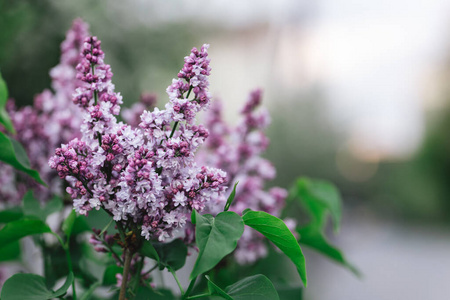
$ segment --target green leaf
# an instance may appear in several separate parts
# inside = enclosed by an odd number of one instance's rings
[[[12,208],[6,209],[2,211],[0,211],[0,223],[8,223],[19,219],[23,217],[23,212],[21,208],[19,207],[14,207]]]
[[[52,299],[52,292],[47,289],[46,285],[45,278],[34,274],[15,274],[4,283],[1,293],[1,300],[35,300]]]
[[[120,267],[116,265],[109,265],[105,270],[103,277],[103,285],[116,285],[117,283],[116,273],[117,274],[122,274],[123,270],[123,267]]]
[[[4,133],[0,132],[0,149],[2,149],[0,152],[0,160],[12,166],[17,170],[22,171],[30,176],[42,185],[47,186],[41,178],[38,172],[30,167],[29,161],[25,151],[21,145],[16,141],[8,137]]]
[[[61,210],[63,206],[62,201],[59,197],[53,197],[47,204],[44,208],[41,208],[40,202],[33,196],[33,191],[29,190],[23,197],[23,211],[25,216],[31,216],[36,217],[44,221],[46,220],[49,215],[53,213]]]
[[[0,72],[0,124],[1,124],[10,132],[14,134],[15,132],[13,125],[5,109],[6,104],[8,99],[8,90],[5,82],[2,77]]]
[[[42,220],[45,221],[45,217],[43,220],[42,215],[42,213],[39,201],[38,200],[34,198],[33,193],[30,189],[24,196],[22,201],[23,203],[23,211],[25,216],[32,216],[37,217]]]
[[[339,231],[339,226],[341,218],[341,199],[338,191],[332,184],[324,181],[311,179],[303,177],[297,181],[297,197],[300,202],[306,209],[311,216],[311,222],[305,226],[297,228],[297,231],[300,235],[300,243],[317,250],[324,255],[346,267],[357,276],[362,276],[357,268],[347,261],[345,257],[339,249],[328,242],[324,232],[325,232],[326,223],[328,214],[330,214],[333,221],[335,232]]]
[[[277,292],[272,283],[268,278],[263,275],[256,275],[254,276],[248,277],[241,280],[232,285],[228,286],[225,290],[228,295],[232,297],[233,300],[278,300],[280,299]]]
[[[153,245],[148,241],[144,241],[141,248],[140,248],[139,252],[145,256],[157,261],[159,264],[160,260],[158,253]]]
[[[329,182],[302,177],[297,182],[297,189],[300,200],[313,217],[312,221],[318,226],[324,226],[326,219],[326,212],[330,213],[333,221],[334,229],[337,233],[339,229],[341,218],[341,211],[342,201],[339,192],[335,186]]]
[[[141,286],[139,286],[137,292],[135,299],[140,299],[161,300],[174,300],[179,298],[175,298],[171,291],[172,290],[163,289],[153,290],[147,287]]]
[[[72,283],[73,283],[74,279],[74,274],[71,272],[70,272],[67,277],[65,282],[62,287],[57,290],[53,293],[52,298],[60,297],[61,296],[65,294]]]
[[[236,192],[236,188],[239,182],[236,182],[232,191],[230,195],[227,200],[226,204],[224,208],[224,211],[228,211],[228,210],[232,203],[234,199]]]
[[[227,300],[233,300],[233,298],[231,297],[224,291],[214,283],[210,280],[209,276],[205,276],[208,281],[208,289],[211,295],[218,295]]]
[[[0,248],[0,262],[15,260],[16,260],[20,259],[21,255],[21,250],[19,241],[15,241],[15,242],[10,243]]]
[[[64,221],[62,225],[62,230],[65,234],[67,239],[69,239],[72,233],[72,232],[76,218],[77,217],[76,214],[75,210],[72,210],[70,214],[68,216]]]
[[[36,300],[51,299],[59,297],[65,294],[72,283],[74,278],[73,273],[69,273],[69,274],[63,286],[54,292],[48,289],[46,285],[45,278],[34,274],[15,274],[4,283],[1,293],[1,300]]]
[[[304,285],[307,286],[307,281],[305,259],[301,249],[296,239],[283,221],[265,212],[259,211],[248,211],[243,217],[245,225],[251,227],[261,233],[273,243],[293,262],[296,267]]]
[[[101,210],[91,210],[87,216],[80,216],[85,222],[90,230],[93,228],[104,228],[111,220],[111,216],[103,209],[99,209]],[[113,234],[118,231],[116,231],[113,226],[108,229],[108,234]]]
[[[181,239],[176,239],[169,243],[154,243],[153,246],[157,253],[159,258],[160,270],[164,269],[164,267],[171,268],[175,271],[181,269],[184,265],[186,260],[187,252],[187,248]]]
[[[86,217],[82,215],[79,216],[77,216],[72,229],[72,235],[80,234],[80,233],[88,231],[90,232],[92,228],[92,226],[91,228],[86,220]]]
[[[58,212],[62,210],[63,206],[63,202],[61,198],[56,196],[54,196],[46,205],[43,209],[42,212],[45,219],[50,215],[56,212]]]
[[[97,282],[90,286],[90,287],[82,296],[80,299],[81,300],[88,300],[92,297],[91,296],[93,293],[101,284],[100,282]]]
[[[303,289],[299,287],[277,287],[277,291],[280,298],[280,299],[287,300],[302,300],[303,298]]]
[[[0,231],[0,249],[7,245],[9,243],[17,241],[22,238],[26,236],[43,233],[50,233],[51,231],[49,227],[43,221],[34,219],[20,219],[22,220],[17,220],[6,224]]]
[[[233,251],[237,247],[237,242],[243,233],[244,229],[244,226],[242,218],[234,212],[228,211],[219,213],[215,218],[211,215],[207,214],[202,216],[198,212],[194,211],[196,223],[196,243],[199,248],[199,253],[196,261],[190,276],[191,280],[197,276],[211,269],[227,255]]]
[[[318,231],[315,227],[308,226],[301,228],[297,228],[300,238],[299,242],[304,245],[314,249],[346,267],[357,276],[361,276],[360,271],[356,267],[349,263],[341,251],[337,248],[331,245],[326,239],[322,232]]]

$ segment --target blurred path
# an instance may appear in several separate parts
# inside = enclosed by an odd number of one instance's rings
[[[308,300],[404,300],[424,299],[431,300],[450,299],[450,229],[436,228],[415,225],[411,226],[383,223],[379,221],[368,221],[361,220],[345,224],[341,230],[338,243],[348,257],[364,274],[364,278],[359,280],[346,270],[324,259],[317,254],[307,251],[309,286],[304,298]]]

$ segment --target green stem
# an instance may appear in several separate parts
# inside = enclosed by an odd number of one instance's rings
[[[125,259],[124,268],[122,276],[122,282],[119,296],[119,300],[125,300],[126,294],[126,290],[128,278],[130,267],[132,255],[129,250],[130,249],[125,249]]]
[[[170,138],[172,138],[179,123],[179,121],[177,121],[177,123],[176,121],[169,137]],[[186,99],[188,98],[193,88],[191,85],[190,87],[187,94]]]
[[[208,293],[204,293],[206,294],[202,294],[193,296],[186,298],[187,300],[194,299],[202,298],[207,297],[212,295]]]
[[[175,279],[181,292],[182,296],[183,298],[184,296],[184,290],[176,275],[175,271],[171,268],[168,268],[171,273]]]
[[[120,222],[116,222],[118,231],[119,231],[119,234],[123,243],[125,243],[125,231],[121,223]]]
[[[172,138],[179,123],[179,121],[177,121],[177,123],[176,121],[169,137],[170,138]]]
[[[103,244],[119,262],[123,267],[124,263],[122,259],[121,258],[107,242],[102,239],[101,240]]]
[[[108,229],[114,220],[112,218],[110,221],[104,228],[100,233],[99,236],[102,236]]]
[[[154,266],[149,270],[143,274],[142,273],[142,277],[144,277],[149,274],[153,271],[158,267],[158,264],[154,264],[156,265]]]
[[[94,95],[95,105],[97,105],[98,100],[98,96],[97,92],[98,94],[97,90],[94,90]],[[95,65],[93,64],[91,64],[92,75],[95,75]],[[93,45],[91,48],[91,52],[92,54]]]
[[[139,284],[141,280],[141,275],[142,269],[144,265],[144,256],[141,256],[140,262],[139,262],[135,277],[134,284],[132,291],[132,292],[134,296],[136,292]]]
[[[66,241],[66,243],[64,243],[60,236],[58,234],[54,233],[53,234],[58,240],[65,252],[69,271],[71,273],[73,273],[73,268],[70,253],[68,244],[69,242],[69,240]],[[75,282],[75,278],[72,283],[73,295],[73,299],[76,300],[77,298],[76,293]]]
[[[187,298],[191,292],[194,287],[195,283],[197,279],[197,275],[195,278],[191,280],[187,290],[186,289],[186,293],[183,296],[182,298],[183,300]]]
[[[191,92],[193,88],[191,85],[190,87],[187,94],[186,99],[188,99]]]

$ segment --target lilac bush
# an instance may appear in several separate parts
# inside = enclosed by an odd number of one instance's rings
[[[53,91],[47,90],[36,96],[33,106],[17,109],[9,101],[7,109],[17,133],[13,136],[24,146],[34,169],[38,170],[48,187],[38,184],[15,169],[34,173],[17,159],[24,153],[14,148],[14,140],[4,132],[0,132],[0,144],[4,150],[0,155],[0,161],[7,163],[0,168],[0,197],[10,205],[22,201],[22,207],[12,207],[0,212],[0,223],[6,223],[0,230],[0,260],[17,259],[20,238],[49,232],[57,239],[65,254],[67,276],[63,287],[48,290],[49,279],[33,274],[16,274],[6,281],[1,296],[3,300],[36,297],[47,299],[64,297],[71,285],[70,299],[77,299],[76,282],[84,288],[83,300],[89,298],[98,286],[115,285],[121,289],[113,296],[120,299],[146,299],[164,295],[173,300],[172,295],[156,284],[152,272],[166,269],[173,275],[180,289],[181,299],[193,299],[214,296],[230,299],[266,298],[279,300],[279,295],[270,280],[263,275],[248,276],[223,290],[217,284],[214,268],[230,253],[240,265],[254,263],[268,253],[265,237],[292,261],[305,287],[307,282],[305,260],[295,232],[303,232],[303,242],[312,246],[345,264],[343,256],[336,258],[336,249],[313,242],[323,237],[323,220],[329,212],[334,216],[340,200],[336,193],[325,199],[320,191],[330,185],[320,186],[319,193],[302,180],[298,182],[290,201],[300,195],[306,207],[313,205],[316,209],[311,214],[320,221],[307,228],[299,227],[294,219],[286,218],[283,212],[288,192],[279,186],[268,189],[264,186],[277,175],[274,166],[261,156],[270,142],[264,132],[270,121],[267,111],[260,109],[262,91],[253,91],[241,112],[242,121],[233,129],[222,120],[220,101],[211,102],[209,90],[210,61],[207,44],[191,50],[177,76],[166,90],[169,100],[163,109],[156,108],[156,95],[143,94],[139,102],[122,112],[123,121],[118,121],[123,100],[112,82],[113,74],[97,37],[88,35],[88,26],[80,20],[75,20],[62,45],[61,63],[50,71]],[[60,212],[62,222],[54,232],[46,223],[48,215],[60,210],[57,200],[48,201],[52,195],[71,196],[74,210],[68,215]],[[96,260],[96,256],[86,252],[85,231],[91,232],[88,243],[96,251],[106,256],[104,275],[98,279],[86,270],[86,260]],[[189,247],[197,257],[190,273],[189,286],[184,290],[175,272],[184,266]],[[102,210],[109,221],[103,229],[89,228],[84,217]],[[48,251],[55,247],[40,236],[34,240],[49,261]],[[5,124],[1,111],[7,97],[0,77],[0,123]],[[196,124],[197,115],[202,111],[209,111],[205,126]],[[334,203],[316,215],[318,203]],[[202,294],[192,295],[205,284],[209,288]],[[44,206],[26,191],[31,188]],[[84,249],[80,257],[79,249]]]

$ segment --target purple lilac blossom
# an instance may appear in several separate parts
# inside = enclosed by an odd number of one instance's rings
[[[141,93],[139,102],[133,104],[130,108],[126,108],[122,110],[122,117],[124,121],[128,124],[133,127],[137,127],[141,122],[140,115],[146,110],[153,110],[156,106],[157,98],[156,94],[150,93]]]
[[[273,165],[267,160],[260,156],[267,148],[269,141],[264,132],[270,122],[268,110],[258,109],[261,103],[262,92],[258,89],[250,93],[249,98],[241,112],[242,119],[236,128],[232,129],[225,123],[222,117],[222,105],[220,101],[214,101],[206,119],[206,125],[210,132],[206,145],[206,151],[202,152],[200,157],[204,162],[226,171],[229,185],[239,182],[235,197],[230,210],[240,213],[247,208],[267,212],[275,216],[280,216],[287,193],[285,189],[274,187],[266,191],[265,183],[275,177],[276,171]],[[267,247],[262,236],[255,231],[246,228],[243,235],[239,241],[234,255],[238,263],[244,264],[253,262],[267,254]],[[221,211],[226,203],[227,195],[223,194],[222,197],[215,198],[208,209],[211,213],[215,214]],[[295,220],[286,220],[289,225],[295,227]]]
[[[31,166],[39,172],[44,181],[48,183],[49,189],[39,185],[21,173],[15,171],[11,166],[2,164],[0,170],[0,198],[2,202],[12,204],[19,203],[27,189],[31,188],[35,189],[35,196],[44,201],[50,198],[51,194],[61,195],[63,191],[61,181],[55,172],[48,167],[48,159],[53,153],[55,147],[79,135],[79,129],[82,120],[81,112],[77,107],[70,105],[73,91],[81,82],[75,78],[76,73],[75,66],[79,63],[81,49],[84,40],[88,33],[88,25],[80,19],[76,19],[67,33],[66,38],[61,45],[61,54],[60,63],[50,71],[53,91],[46,90],[35,96],[33,105],[17,109],[12,101],[8,102],[7,109],[17,133],[15,137],[24,147],[30,160]]]
[[[66,191],[73,197],[75,211],[85,216],[90,210],[104,208],[116,222],[132,222],[141,229],[141,235],[148,239],[156,239],[163,241],[173,236],[174,232],[183,227],[193,208],[201,212],[210,200],[217,197],[225,191],[226,173],[218,169],[204,166],[199,168],[194,159],[194,153],[210,134],[202,125],[194,125],[196,113],[209,105],[208,77],[210,70],[206,44],[198,51],[195,47],[185,59],[185,65],[168,89],[169,101],[164,110],[143,111],[138,129],[117,121],[114,115],[119,114],[122,97],[117,93],[111,81],[112,75],[110,66],[105,64],[101,43],[96,37],[90,37],[85,40],[82,52],[83,58],[77,67],[77,76],[83,83],[74,93],[73,102],[84,110],[84,120],[81,128],[82,136],[56,149],[55,154],[49,161],[51,168],[56,170],[61,178],[65,178],[70,184]]]

